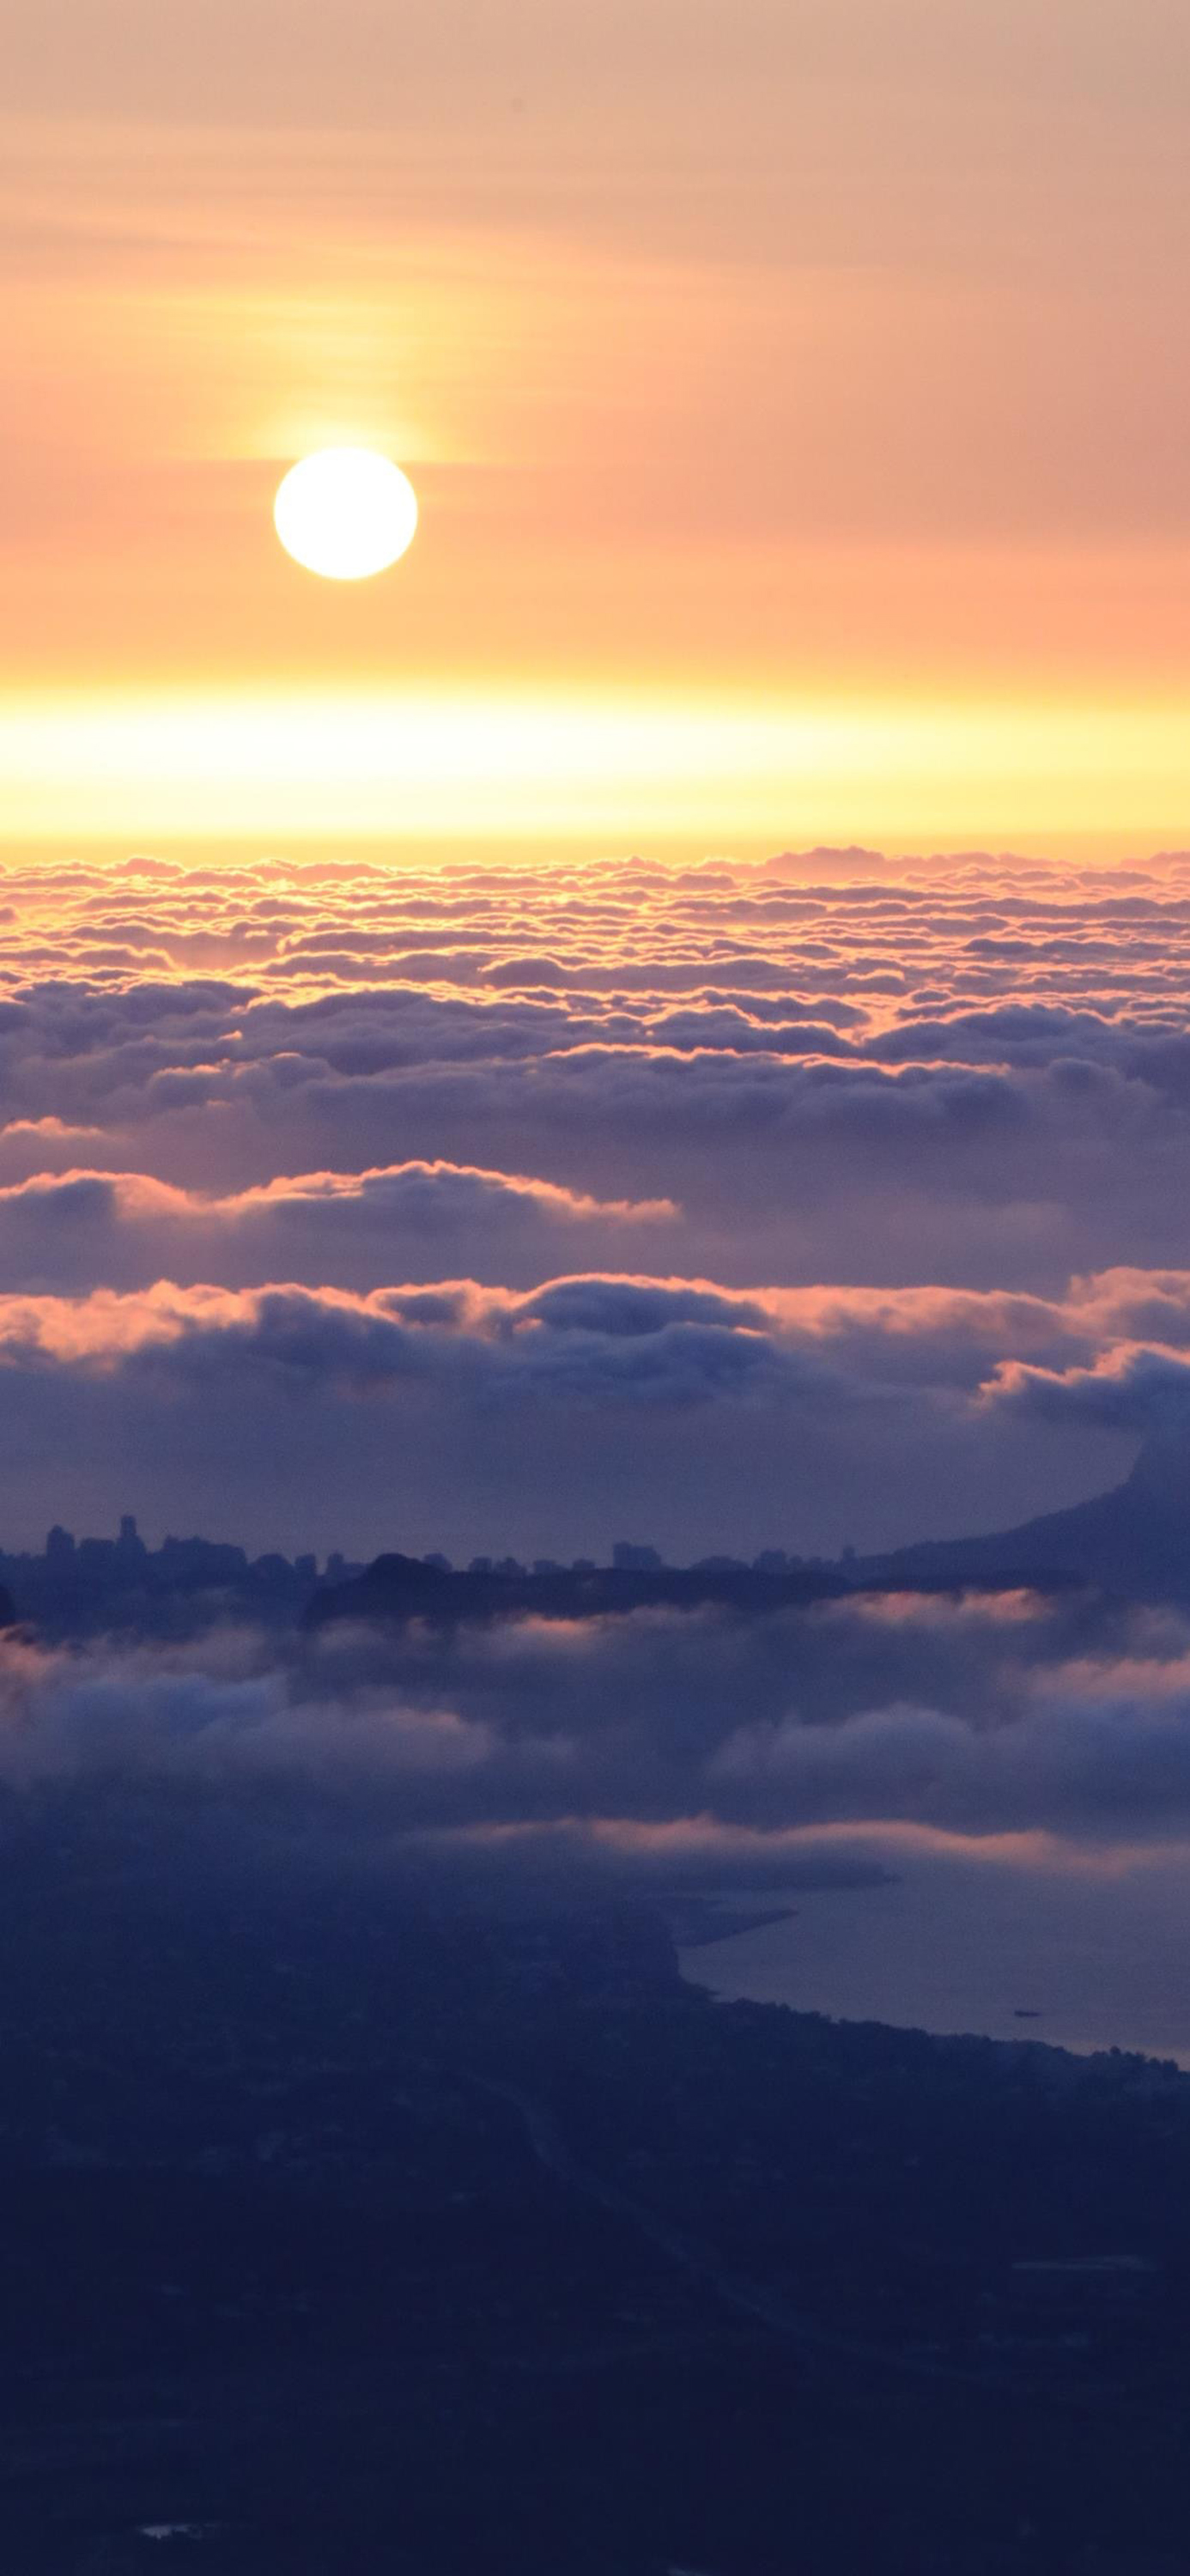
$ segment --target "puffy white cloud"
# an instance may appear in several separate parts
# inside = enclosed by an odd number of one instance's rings
[[[606,1202],[522,1175],[412,1162],[381,1170],[299,1173],[231,1194],[182,1189],[144,1173],[67,1169],[0,1186],[0,1291],[147,1286],[163,1275],[187,1284],[214,1279],[228,1285],[252,1284],[279,1277],[354,1287],[469,1268],[494,1280],[533,1280],[557,1256],[586,1244],[632,1243],[679,1229],[679,1212],[668,1201]]]
[[[594,1545],[641,1513],[670,1547],[879,1544],[930,1529],[1007,1521],[1111,1478],[1179,1392],[1184,1323],[1183,1173],[1190,1144],[1190,862],[1098,872],[969,854],[943,863],[819,851],[760,868],[613,863],[405,871],[356,857],[201,868],[159,859],[6,872],[0,949],[0,1345],[20,1508],[87,1510],[101,1480],[168,1517],[170,1489],[268,1535],[270,1478],[277,1536],[374,1540],[391,1536],[417,1453],[421,1543],[485,1545],[497,1520],[517,1546]],[[313,1497],[322,1526],[297,1529],[295,1494]],[[75,1485],[57,1503],[48,1488],[55,1454]]]

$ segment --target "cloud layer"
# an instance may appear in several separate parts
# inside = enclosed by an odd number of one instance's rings
[[[1023,1592],[934,1598],[892,1594],[828,1601],[747,1621],[721,1611],[658,1611],[560,1624],[522,1620],[439,1635],[415,1626],[400,1636],[344,1627],[289,1641],[229,1630],[184,1648],[97,1645],[53,1652],[17,1639],[0,1645],[0,1790],[8,1800],[71,1793],[80,1783],[198,1817],[214,1812],[245,1831],[367,1844],[393,1868],[578,1875],[594,1887],[861,1885],[920,1851],[1039,1873],[1130,1870],[1190,1843],[1190,1625],[1184,1615]]]
[[[1189,1301],[1181,1190],[1190,1133],[1190,859],[1087,872],[978,857],[891,863],[863,850],[784,855],[765,865],[387,868],[367,858],[200,868],[161,858],[7,872],[0,888],[0,1327],[10,1464],[26,1521],[139,1505],[147,1519],[238,1518],[250,1543],[600,1551],[631,1523],[675,1553],[776,1543],[826,1551],[1011,1520],[1110,1481],[1181,1403]]]
[[[782,1837],[825,1827],[897,1822],[961,1837],[1037,1832],[1110,1846],[1190,1830],[1190,1628],[1184,1616],[1023,1592],[965,1596],[862,1595],[744,1620],[720,1611],[655,1611],[561,1624],[526,1620],[458,1631],[447,1641],[416,1626],[400,1636],[344,1627],[290,1643],[233,1631],[181,1649],[106,1645],[52,1652],[18,1639],[0,1647],[0,1779],[13,1790],[77,1777],[132,1776],[224,1789],[272,1783],[280,1796],[317,1786],[366,1834],[580,1827],[648,1857],[643,1837],[701,1830]]]
[[[0,1640],[0,1843],[83,1833],[91,1868],[167,1872],[188,1893],[195,1938],[231,1872],[316,1864],[315,1890],[341,1869],[380,1871],[408,1896],[521,1909],[626,1897],[673,1903],[728,1894],[798,1906],[778,1936],[696,1953],[695,1972],[723,1985],[835,2011],[1022,2035],[1012,2009],[1023,1997],[1046,2006],[1040,2036],[1190,2053],[1184,1998],[1190,1943],[1190,1621],[1081,1593],[1043,1597],[1021,1592],[846,1597],[747,1621],[713,1610],[543,1624],[528,1619],[442,1634],[334,1628],[306,1638],[217,1630],[191,1646],[97,1642],[79,1651]]]

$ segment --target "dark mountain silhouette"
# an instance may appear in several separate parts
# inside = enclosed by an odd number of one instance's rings
[[[709,1602],[748,1614],[844,1594],[851,1588],[845,1577],[831,1567],[790,1568],[772,1573],[746,1566],[632,1569],[615,1567],[458,1571],[398,1553],[381,1554],[359,1577],[321,1591],[310,1605],[308,1620],[315,1627],[340,1619],[402,1622],[416,1618],[448,1623],[517,1615],[561,1620],[630,1612],[647,1607],[693,1608]]]
[[[899,1583],[964,1583],[989,1580],[1002,1584],[1014,1574],[1031,1583],[1054,1577],[1078,1578],[1108,1590],[1151,1599],[1190,1599],[1190,1443],[1183,1433],[1148,1440],[1128,1478],[1120,1486],[1075,1506],[1043,1515],[1007,1531],[959,1539],[919,1542],[877,1558],[864,1559],[856,1570],[862,1580],[890,1579]]]

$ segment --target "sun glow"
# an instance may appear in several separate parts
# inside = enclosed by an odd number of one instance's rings
[[[974,823],[1002,837],[1066,825],[1074,794],[1096,801],[1100,831],[1163,830],[1186,800],[1188,765],[1184,711],[1180,707],[1058,708],[1000,705],[724,701],[538,691],[274,690],[256,696],[176,693],[24,698],[0,710],[0,835],[39,837],[246,831],[288,836],[562,834],[635,839],[643,832],[768,842],[927,832],[939,846],[968,847]]]
[[[367,579],[391,567],[407,551],[416,530],[419,506],[411,484],[400,468],[374,450],[345,446],[326,448],[301,460],[283,477],[274,502],[274,524],[283,547],[298,564],[321,577],[341,581]]]

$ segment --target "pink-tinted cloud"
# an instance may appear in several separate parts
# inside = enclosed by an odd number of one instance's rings
[[[599,1547],[637,1516],[671,1549],[883,1545],[931,1530],[1003,1525],[1114,1479],[1178,1393],[1190,1311],[1181,1210],[1190,1130],[1190,862],[1176,856],[1100,873],[977,854],[903,861],[828,850],[756,867],[635,861],[394,869],[365,856],[196,867],[173,857],[7,869],[0,940],[0,1340],[17,1490],[34,1519],[138,1501],[167,1518],[219,1508],[296,1541],[295,1496],[323,1515],[310,1538],[368,1548],[407,1526],[414,1483],[421,1544]],[[65,1460],[72,1491],[49,1494],[53,1456]]]

